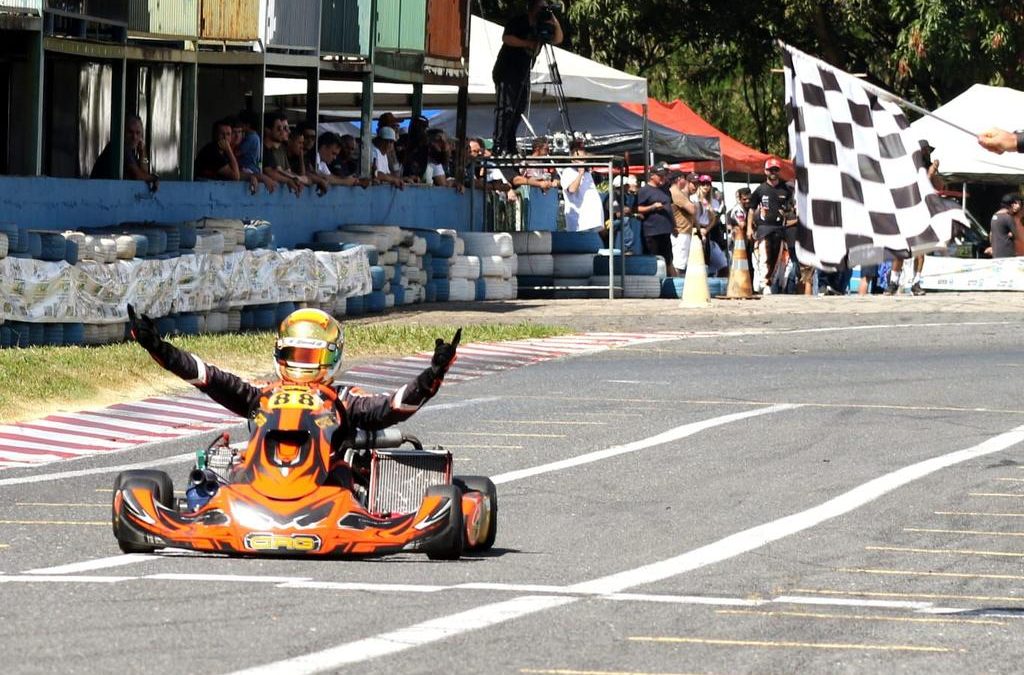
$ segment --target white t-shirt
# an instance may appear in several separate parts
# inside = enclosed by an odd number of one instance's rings
[[[323,176],[330,176],[331,174],[330,169],[319,154],[318,152],[316,155],[317,162],[316,167],[316,171],[318,175]]]
[[[423,176],[424,182],[429,185],[433,185],[435,176],[445,178],[446,174],[443,165],[439,163],[428,162]]]
[[[583,231],[603,228],[604,220],[604,213],[600,194],[596,188],[592,175],[589,171],[585,171],[578,188],[575,193],[568,192],[568,188],[577,179],[580,170],[571,167],[560,170],[560,181],[563,192],[567,231]]]
[[[391,170],[386,153],[381,152],[375,145],[372,149],[372,156],[376,172],[385,174],[386,175],[391,175]]]

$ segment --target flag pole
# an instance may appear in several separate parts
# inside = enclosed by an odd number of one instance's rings
[[[978,133],[970,130],[938,115],[924,108],[871,83],[860,81],[860,86],[879,97],[908,108],[920,114],[925,115],[973,137],[977,139]],[[821,66],[835,73],[850,76],[846,72],[822,60],[807,54],[777,39],[778,46],[794,54],[811,59],[821,64]]]

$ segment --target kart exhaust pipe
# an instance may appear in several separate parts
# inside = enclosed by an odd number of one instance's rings
[[[186,501],[190,511],[196,511],[207,503],[219,490],[220,482],[216,474],[208,469],[193,469],[189,475],[189,486],[186,492]]]
[[[218,477],[214,472],[208,469],[195,469],[190,472],[189,478],[190,486],[194,488],[199,492],[204,494],[204,496],[211,497],[218,491],[220,484]]]

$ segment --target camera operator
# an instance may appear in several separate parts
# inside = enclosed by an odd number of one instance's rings
[[[554,14],[560,7],[545,0],[528,0],[528,12],[510,19],[504,30],[501,46],[492,73],[496,94],[494,142],[495,155],[517,155],[516,132],[521,118],[529,99],[530,71],[536,58],[544,44],[559,45],[563,39],[563,30]]]

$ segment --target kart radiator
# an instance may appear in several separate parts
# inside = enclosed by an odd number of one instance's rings
[[[373,450],[372,454],[368,511],[376,514],[417,512],[428,486],[451,483],[452,454],[446,451],[412,450]]]

